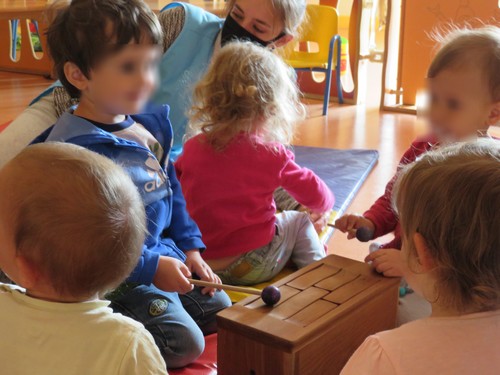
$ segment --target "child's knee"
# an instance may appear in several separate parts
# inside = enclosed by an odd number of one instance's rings
[[[177,368],[186,366],[193,362],[203,353],[205,346],[205,342],[203,334],[201,330],[179,325],[176,330],[176,334],[167,338],[161,331],[161,327],[156,327],[159,332],[155,332],[155,329],[148,328],[152,334],[159,349],[167,365],[167,368]]]

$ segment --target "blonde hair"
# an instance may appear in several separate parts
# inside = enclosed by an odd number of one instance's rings
[[[300,103],[298,90],[292,78],[293,72],[280,58],[267,49],[255,45],[250,42],[235,41],[226,45],[218,52],[204,77],[198,83],[194,91],[190,126],[193,134],[205,133],[207,142],[220,151],[239,133],[256,134],[265,142],[277,142],[287,145],[291,143],[296,122],[303,118],[305,113],[304,106]]]
[[[435,273],[437,278],[436,289],[439,301],[446,306],[461,312],[496,310],[500,307],[500,231],[498,226],[500,222],[500,146],[498,142],[490,139],[482,139],[475,142],[458,144],[426,153],[416,162],[404,168],[401,172],[395,185],[393,201],[400,218],[404,244],[410,253],[409,262],[415,261],[416,253],[412,238],[413,234],[418,233],[424,237],[430,253],[437,266]]]
[[[130,273],[136,265],[141,252],[146,232],[144,207],[140,196],[134,184],[124,170],[105,157],[75,145],[60,143],[43,143],[28,147],[5,166],[10,169],[12,178],[2,182],[4,202],[11,207],[12,227],[16,252],[34,265],[58,293],[75,297],[89,296],[108,291],[121,283]]]
[[[500,27],[488,26],[477,29],[456,29],[443,36],[436,34],[435,37],[440,43],[440,48],[433,60],[428,70],[427,77],[432,78],[436,77],[441,71],[446,69],[466,67],[479,70],[483,74],[485,84],[487,85],[493,102],[500,101]]]
[[[283,33],[296,37],[298,34],[298,30],[304,20],[306,8],[306,0],[269,0],[271,7],[274,11],[275,16],[279,18],[283,22],[284,26]],[[228,0],[226,7],[226,14],[229,14],[233,8],[237,0]]]

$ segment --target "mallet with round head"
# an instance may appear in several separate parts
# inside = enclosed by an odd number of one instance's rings
[[[227,290],[260,296],[266,305],[272,306],[278,303],[281,297],[280,290],[276,286],[270,285],[266,287],[261,291],[257,289],[252,288],[229,285],[223,284],[219,284],[200,280],[192,279],[187,280],[192,284],[196,286]]]

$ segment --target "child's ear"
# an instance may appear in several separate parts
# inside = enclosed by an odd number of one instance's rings
[[[276,47],[280,47],[285,45],[294,39],[294,38],[292,35],[286,34],[284,35],[272,43]]]
[[[39,272],[32,262],[21,256],[17,256],[15,262],[16,260],[17,272],[17,277],[15,281],[25,289],[31,289],[35,287],[38,283],[40,276]]]
[[[487,121],[488,126],[493,126],[499,124],[500,122],[500,101],[493,103]]]
[[[79,67],[75,64],[71,62],[66,62],[64,65],[64,72],[65,76],[69,83],[70,83],[75,87],[81,91],[85,89],[89,80],[82,72]]]
[[[428,272],[435,268],[436,265],[434,260],[431,255],[425,239],[420,233],[415,233],[413,237],[414,244],[417,255],[417,262],[421,268],[421,271]]]

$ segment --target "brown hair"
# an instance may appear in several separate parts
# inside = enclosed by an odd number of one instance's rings
[[[435,78],[442,70],[465,67],[479,70],[484,75],[484,83],[488,86],[492,101],[495,102],[500,101],[500,28],[493,26],[488,26],[477,29],[460,29],[454,30],[443,37],[436,35],[435,38],[439,40],[441,46],[438,52],[434,58],[428,70],[427,78]]]
[[[77,65],[84,75],[88,78],[91,70],[109,53],[116,53],[133,40],[136,43],[149,43],[155,45],[162,45],[162,31],[156,16],[148,6],[141,0],[73,0],[70,4],[59,12],[49,27],[47,33],[47,39],[49,52],[54,62],[54,68],[59,79],[72,97],[79,97],[81,92],[67,81],[64,72],[64,66],[66,62],[71,62]]]
[[[269,0],[272,8],[275,11],[275,15],[283,22],[284,28],[283,32],[289,35],[297,36],[297,31],[304,20],[306,8],[306,0]],[[231,12],[237,0],[228,0],[226,7],[227,15]]]
[[[43,143],[27,147],[4,168],[11,168],[13,179],[3,182],[8,206],[12,208],[12,226],[17,254],[22,256],[36,267],[39,272],[44,275],[58,293],[76,297],[89,296],[99,292],[103,293],[117,286],[128,276],[137,263],[146,234],[144,205],[134,184],[122,168],[103,156],[75,145],[62,143]]]
[[[305,110],[299,99],[299,94],[290,69],[280,58],[267,49],[257,46],[250,42],[235,41],[227,44],[218,52],[205,75],[196,85],[193,96],[194,105],[191,112],[190,127],[195,133],[203,133],[210,144],[217,150],[222,150],[238,133],[257,134],[266,142],[277,142],[287,145],[292,141],[296,122],[304,117]]]
[[[426,241],[429,251],[437,266],[435,272],[437,279],[436,289],[440,303],[461,312],[496,310],[500,305],[500,146],[497,140],[482,139],[475,142],[458,144],[426,153],[416,162],[402,169],[394,188],[394,202],[401,221],[403,241],[410,254],[409,259],[410,263],[416,259],[416,254],[412,239],[414,233],[420,233]]]

